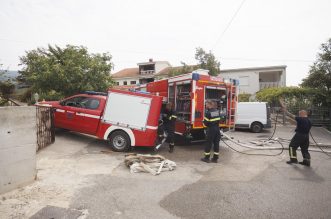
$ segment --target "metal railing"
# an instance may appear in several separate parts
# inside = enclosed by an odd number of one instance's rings
[[[55,142],[55,136],[54,119],[53,108],[44,106],[36,106],[36,112],[37,140],[37,151]]]
[[[141,69],[140,74],[144,75],[145,74],[152,74],[156,71],[152,70],[142,70]]]
[[[259,82],[260,90],[262,89],[276,87],[282,87],[283,85],[283,83],[281,82]]]

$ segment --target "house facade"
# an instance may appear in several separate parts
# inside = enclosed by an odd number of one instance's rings
[[[286,87],[286,70],[287,66],[283,65],[279,66],[254,67],[250,68],[226,69],[220,71],[220,75],[224,80],[237,79],[239,80],[239,92],[244,93],[251,94],[253,98],[258,91],[265,88],[276,87]],[[183,67],[172,67],[169,62],[165,61],[154,61],[151,59],[147,62],[137,63],[138,67],[134,68],[127,68],[119,71],[119,72],[112,74],[113,80],[115,81],[116,85],[122,88],[129,88],[134,87],[138,84],[145,84],[154,81],[169,77],[169,73],[173,70],[179,69]]]
[[[149,60],[150,61],[146,62],[137,63],[138,67],[136,68],[127,68],[119,71],[119,72],[112,74],[112,77],[116,84],[116,85],[121,86],[133,86],[137,84],[144,84],[167,77],[170,69],[171,69],[171,66],[169,62],[165,61],[153,61],[153,59],[149,59]]]
[[[265,88],[276,87],[286,87],[286,68],[285,64],[280,66],[273,66],[259,67],[247,68],[229,69],[221,70],[220,75],[222,77],[225,79],[239,79],[239,92],[254,95],[260,90]]]

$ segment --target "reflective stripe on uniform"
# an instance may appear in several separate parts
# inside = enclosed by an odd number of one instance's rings
[[[297,158],[297,157],[293,155],[293,148],[291,147],[289,147],[290,158]]]
[[[204,155],[210,155],[210,153],[206,153],[205,151]]]
[[[214,155],[219,155],[219,153],[218,152],[214,152]]]
[[[205,117],[204,116],[204,120],[208,121],[209,122],[218,121],[222,118],[219,117],[211,119],[209,119]]]
[[[173,115],[172,115],[168,118],[171,120],[173,118],[177,118],[177,116]]]

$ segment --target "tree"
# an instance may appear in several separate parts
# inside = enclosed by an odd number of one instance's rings
[[[269,102],[272,106],[279,105],[279,100],[282,99],[286,105],[286,106],[294,108],[294,107],[307,108],[314,106],[327,106],[327,98],[325,93],[321,93],[318,89],[309,88],[293,87],[282,87],[278,88],[274,87],[275,88],[267,88],[260,91],[256,93],[257,100],[262,101]]]
[[[181,62],[181,65],[183,66],[177,67],[172,67],[169,73],[169,75],[170,77],[183,74],[191,72],[199,68],[198,66],[194,65],[188,65],[184,62]]]
[[[331,38],[325,43],[321,44],[320,52],[317,55],[317,59],[313,65],[310,68],[308,77],[304,79],[301,85],[303,87],[317,88],[321,90],[323,92],[327,91],[330,95],[331,89]]]
[[[238,101],[241,102],[249,102],[249,100],[251,96],[251,94],[246,93],[242,93],[238,95]]]
[[[198,47],[199,48],[196,48],[195,58],[198,62],[198,67],[204,69],[209,70],[209,74],[215,76],[219,74],[220,72],[220,62],[217,60],[216,59],[214,55],[210,50],[209,53],[206,53],[202,48]]]
[[[20,72],[18,79],[32,85],[32,92],[39,92],[40,94],[57,93],[64,96],[68,96],[80,92],[88,90],[105,91],[113,82],[111,78],[110,73],[112,66],[111,59],[111,55],[107,53],[99,54],[89,54],[87,48],[79,46],[68,45],[64,48],[48,45],[48,48],[39,48],[26,52],[25,56],[19,58],[23,68]]]
[[[4,80],[3,81],[0,81],[0,91],[1,95],[4,99],[2,100],[0,96],[0,105],[1,105],[5,104],[8,100],[10,96],[13,92],[15,88],[15,86],[11,81],[10,79],[5,80],[7,78],[4,76],[7,71],[2,69],[2,64],[0,64],[0,79],[2,76]]]

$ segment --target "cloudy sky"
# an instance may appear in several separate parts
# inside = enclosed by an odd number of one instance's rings
[[[331,0],[325,0],[221,0],[92,0],[0,0],[0,63],[5,68],[13,70],[19,69],[19,57],[24,55],[25,51],[53,44],[64,46],[69,44],[86,46],[90,52],[97,53],[109,52],[113,57],[113,61],[115,65],[114,72],[127,67],[135,67],[136,63],[146,61],[150,58],[169,61],[173,66],[179,65],[181,61],[191,64],[195,64],[194,54],[196,47],[202,47],[207,51],[211,50],[220,61],[222,69],[278,65],[287,65],[287,85],[297,85],[306,76],[310,66],[315,59],[320,45],[331,37]]]

